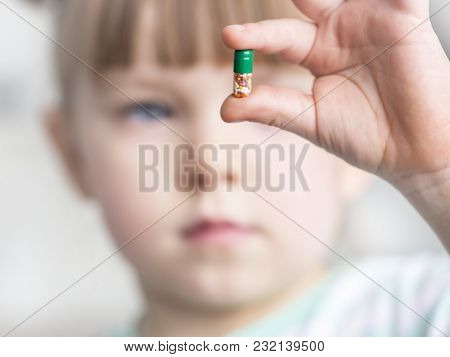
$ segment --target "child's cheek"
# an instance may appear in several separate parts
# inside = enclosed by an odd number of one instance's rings
[[[341,203],[338,196],[336,180],[337,175],[335,161],[329,154],[302,139],[294,138],[288,133],[279,132],[277,138],[286,155],[282,161],[271,160],[271,172],[274,182],[277,182],[277,177],[283,176],[285,180],[282,189],[274,191],[266,188],[259,193],[284,214],[282,214],[268,205],[259,205],[255,206],[261,217],[271,217],[269,223],[275,237],[279,237],[279,244],[280,254],[285,254],[285,259],[297,259],[306,267],[310,264],[317,263],[319,257],[328,250],[320,243],[330,244],[334,238],[341,214]],[[291,153],[291,144],[295,145],[295,154]],[[305,158],[301,159],[301,150],[305,150]]]

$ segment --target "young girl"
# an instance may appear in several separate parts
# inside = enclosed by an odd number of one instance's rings
[[[50,132],[81,193],[98,201],[114,241],[137,271],[147,305],[141,319],[118,333],[123,335],[181,336],[256,335],[260,336],[311,335],[390,336],[445,335],[450,333],[450,261],[429,256],[376,259],[361,263],[349,261],[334,247],[343,205],[357,191],[358,173],[321,147],[350,163],[385,178],[406,195],[449,248],[450,242],[450,132],[449,127],[450,79],[449,64],[428,22],[426,2],[323,0],[284,1],[68,0],[57,2],[57,41],[65,50],[58,48],[57,61],[61,82],[61,104],[47,115]],[[218,176],[213,190],[200,190],[205,181],[200,163],[188,177],[195,190],[175,190],[184,165],[164,160],[164,166],[175,174],[163,178],[172,188],[146,192],[139,184],[142,145],[151,145],[161,151],[187,144],[191,147],[258,144],[263,148],[275,143],[286,154],[292,146],[308,149],[308,140],[317,145],[308,150],[301,167],[308,187],[249,190],[242,189],[243,172],[239,164],[231,165],[222,150],[209,163]],[[231,49],[252,49],[278,57],[258,56],[255,66],[255,90],[247,99],[227,98],[232,82],[231,51],[224,46],[221,37]],[[290,174],[294,168],[289,160],[279,160],[270,167],[270,177]],[[326,264],[330,256],[342,262],[341,269]],[[248,165],[246,172],[256,182],[260,175]],[[343,189],[351,179],[354,190]],[[232,155],[239,162],[238,149]],[[282,130],[261,124],[278,125]]]

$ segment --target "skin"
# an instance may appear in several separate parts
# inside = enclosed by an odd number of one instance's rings
[[[249,98],[239,100],[230,96],[223,104],[221,114],[225,121],[247,120],[280,127],[306,138],[353,165],[376,174],[390,182],[408,198],[436,232],[448,250],[450,249],[450,64],[431,26],[428,16],[428,1],[384,0],[322,0],[295,0],[298,9],[311,18],[311,22],[292,19],[270,20],[226,27],[223,32],[223,41],[233,49],[252,48],[263,53],[277,54],[290,63],[301,64],[309,68],[316,78],[311,93],[264,85],[257,87]],[[295,121],[291,119],[303,112]]]

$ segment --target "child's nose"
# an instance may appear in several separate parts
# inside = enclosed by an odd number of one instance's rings
[[[196,159],[195,183],[202,190],[212,190],[224,186],[228,188],[235,186],[240,182],[240,151],[243,143],[236,126],[229,125],[220,120],[216,109],[215,114],[205,112],[202,118],[197,118],[192,125],[190,138],[193,146]]]
[[[236,143],[240,141],[239,134],[239,130],[231,125],[222,121],[217,110],[216,106],[214,111],[209,110],[205,110],[196,117],[190,124],[190,138],[192,143],[199,146],[206,144],[219,145],[223,144]]]
[[[240,161],[237,154],[239,150],[238,145],[211,145],[205,144],[196,149],[196,169],[194,172],[195,185],[202,191],[212,191],[225,188],[230,189],[236,186],[240,180]]]

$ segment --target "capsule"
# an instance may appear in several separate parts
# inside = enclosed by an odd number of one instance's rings
[[[253,61],[253,50],[236,50],[234,56],[234,74],[233,95],[238,98],[243,98],[249,96],[252,90],[252,83]]]

